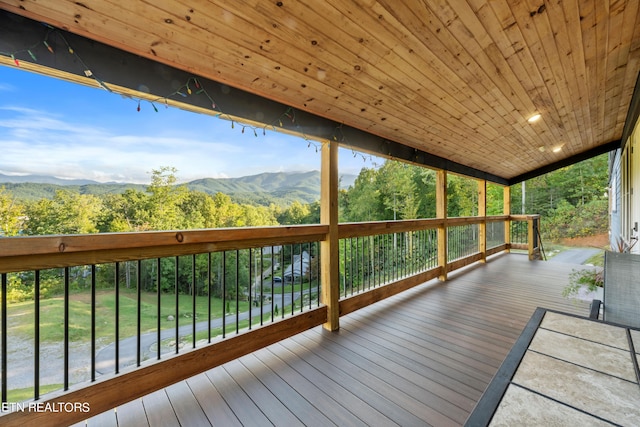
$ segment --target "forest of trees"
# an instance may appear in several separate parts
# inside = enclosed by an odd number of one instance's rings
[[[231,196],[221,193],[212,195],[177,184],[176,169],[169,167],[162,167],[151,172],[151,182],[144,190],[132,188],[118,194],[83,194],[70,190],[58,189],[53,197],[34,200],[18,200],[5,187],[0,187],[0,236],[97,233],[304,224],[320,223],[319,202],[307,203],[296,201],[287,206],[243,204],[232,201]],[[548,240],[605,233],[608,227],[607,172],[607,157],[600,156],[514,186],[512,190],[512,214],[525,212],[542,214],[542,238]],[[436,216],[436,174],[433,170],[388,160],[379,168],[363,168],[353,184],[339,193],[340,222],[351,222],[432,218]],[[222,296],[222,283],[232,283],[223,293],[231,300],[241,288],[246,292],[251,281],[248,271],[259,255],[243,250],[223,256],[218,252],[209,258],[205,255],[178,261],[171,258],[162,258],[160,267],[148,260],[141,263],[140,279],[143,291],[155,291],[157,287],[156,273],[159,267],[163,275],[159,284],[163,292],[171,292],[175,285],[174,277],[179,276],[180,293],[201,295],[207,287],[204,275],[193,282],[189,279],[193,267],[202,272],[212,269],[213,296]],[[448,174],[448,217],[476,216],[478,208],[478,188],[476,180]],[[33,298],[33,271],[19,275],[12,275],[9,281],[9,300],[20,301]],[[42,298],[58,294],[62,291],[61,271],[53,270],[42,272],[40,289]],[[495,184],[487,184],[487,215],[503,214],[503,188]],[[98,282],[111,287],[117,273],[112,264],[97,268]],[[88,287],[86,267],[73,268],[74,290],[81,291]],[[282,255],[284,261],[305,250],[315,256],[317,246],[305,248],[301,245],[285,245]],[[124,264],[120,275],[123,286],[128,287],[135,275],[129,262]],[[236,277],[235,271],[243,272]]]
[[[606,232],[608,227],[608,206],[607,191],[608,179],[607,158],[606,154],[552,172],[513,186],[511,190],[511,213],[541,214],[542,218],[542,233],[544,239],[555,240],[567,237],[580,237]],[[431,218],[435,217],[435,172],[424,168],[388,161],[379,169],[363,169],[356,180],[354,186],[341,194],[341,219],[345,221],[356,221]],[[448,174],[448,217],[477,215],[477,181],[459,176]],[[487,215],[498,215],[503,213],[503,190],[499,185],[487,184]],[[523,209],[523,187],[525,196]]]
[[[151,181],[146,190],[130,189],[121,194],[90,195],[62,189],[57,191],[54,197],[28,201],[16,199],[9,190],[0,186],[0,235],[8,236],[23,235],[71,234],[257,226],[319,223],[319,202],[307,203],[296,201],[287,206],[247,204],[236,203],[228,195],[221,193],[213,195],[189,189],[183,185],[177,185],[177,171],[171,167],[162,167],[151,172]],[[543,237],[550,239],[581,236],[607,232],[607,156],[602,155],[527,181],[512,187],[512,213],[521,213],[524,199],[524,213],[541,213]],[[378,168],[363,168],[352,186],[340,191],[340,222],[348,222],[432,218],[436,215],[435,194],[435,171],[394,161],[388,161]],[[449,173],[448,178],[448,217],[477,215],[477,181]],[[487,190],[487,214],[494,215],[503,213],[503,192],[501,186],[489,183]]]

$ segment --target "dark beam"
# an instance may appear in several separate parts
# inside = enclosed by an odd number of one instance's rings
[[[513,185],[559,169],[588,159],[620,148],[621,140],[617,140],[608,143],[578,154],[529,172],[520,175],[510,179],[509,181],[509,185]]]
[[[197,107],[197,111],[226,118],[245,120],[260,134],[264,130],[277,130],[298,135],[306,139],[336,141],[343,147],[366,152],[370,154],[452,172],[505,185],[509,182],[504,178],[439,157],[337,122],[299,110],[293,110],[289,106],[149,60],[71,33],[49,27],[41,23],[4,11],[0,10],[0,54],[6,57],[13,53],[22,64],[30,63],[38,67],[40,72],[51,75],[44,67],[65,72],[55,73],[57,77],[65,78],[64,73],[70,74],[73,82],[95,85],[98,80],[115,92],[122,92],[114,86],[130,89],[123,94],[140,99],[168,99],[173,104],[184,108]],[[195,76],[208,96],[192,94],[186,97],[173,93]],[[92,71],[94,78],[87,78],[84,72],[88,69]],[[67,42],[74,49],[74,55],[68,52]],[[45,39],[54,53],[49,52],[44,44]],[[29,51],[35,55],[37,62],[32,58]],[[210,98],[216,102],[214,110]]]

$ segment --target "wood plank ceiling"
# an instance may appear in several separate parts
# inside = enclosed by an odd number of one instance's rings
[[[81,0],[0,0],[0,8],[36,19],[101,42],[291,106],[506,179],[511,178],[621,139],[640,65],[640,13],[638,0],[313,0],[305,2],[293,0]],[[536,113],[542,118],[532,124],[526,120]]]

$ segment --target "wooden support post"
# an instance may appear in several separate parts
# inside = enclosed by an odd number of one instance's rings
[[[338,226],[338,146],[337,142],[323,143],[321,159],[321,199],[320,222],[329,226],[327,238],[321,242],[321,301],[328,307],[327,322],[323,325],[326,330],[335,331],[339,329],[339,249]]]
[[[479,251],[481,255],[481,262],[486,262],[487,236],[487,221],[486,223],[487,205],[486,201],[487,199],[487,184],[486,180],[478,180],[478,216],[484,218],[481,223],[478,224],[479,230]]]
[[[504,215],[511,215],[511,192],[509,186],[505,186],[503,189],[503,211]],[[506,245],[505,252],[510,253],[511,237],[511,223],[510,219],[505,220],[504,235],[504,241]]]
[[[447,214],[447,172],[444,170],[438,170],[436,177],[436,215],[437,219],[442,219],[442,224],[438,226],[437,232],[438,248],[438,266],[441,267],[441,273],[439,278],[442,282],[447,280],[448,261],[447,256],[447,226],[446,222]]]
[[[535,242],[536,238],[534,230],[534,218],[530,216],[527,220],[528,228],[528,256],[530,261],[533,261],[535,258]]]

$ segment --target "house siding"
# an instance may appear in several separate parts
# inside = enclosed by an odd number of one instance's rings
[[[618,237],[623,235],[622,216],[622,164],[621,160],[622,156],[622,149],[618,149],[610,153],[609,157],[610,169],[609,183],[610,213],[609,239],[611,248],[616,248]]]

